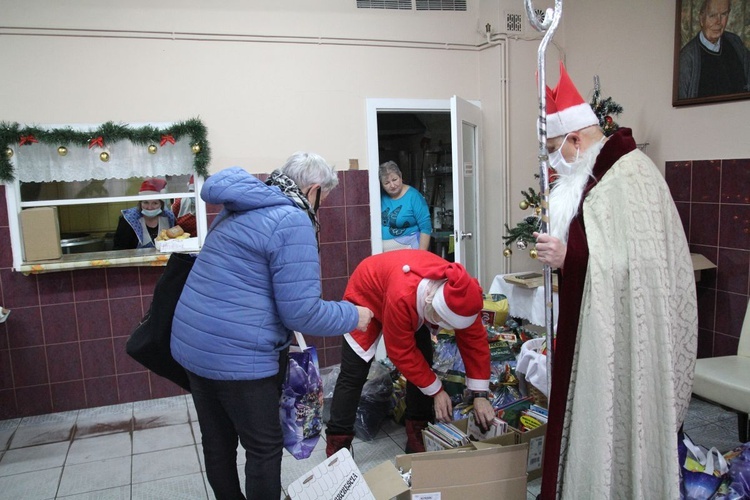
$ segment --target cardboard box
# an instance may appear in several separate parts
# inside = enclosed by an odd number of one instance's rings
[[[312,500],[328,498],[334,498],[342,500],[376,500],[358,468],[347,449],[342,449],[321,463],[289,485],[287,489],[289,496],[292,500]]]
[[[544,443],[547,426],[547,423],[535,429],[524,432],[517,431],[517,429],[511,428],[516,435],[516,442],[521,443],[528,444],[527,471],[529,480],[533,480],[541,477],[542,473]]]
[[[21,210],[20,222],[23,244],[25,262],[60,259],[62,255],[57,207],[40,207]]]
[[[365,473],[365,479],[377,500],[385,500],[393,498],[400,500],[411,500],[440,498],[442,500],[464,500],[468,498],[501,498],[509,500],[526,498],[527,481],[525,467],[528,444],[518,444],[505,446],[483,443],[478,443],[478,448],[462,448],[397,456],[395,466],[388,461]],[[411,488],[406,484],[398,473],[398,468],[411,471]]]
[[[694,271],[695,275],[695,280],[696,282],[700,281],[701,275],[701,271],[704,270],[716,268],[717,266],[714,264],[707,258],[701,254],[691,253],[691,257]]]

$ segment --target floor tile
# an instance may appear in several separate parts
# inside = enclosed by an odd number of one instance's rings
[[[65,413],[52,414],[48,416],[28,417],[21,420],[10,442],[10,448],[17,448],[66,441],[70,440],[74,431],[77,412],[69,412]]]
[[[76,437],[86,437],[133,431],[133,403],[126,403],[128,404],[115,405],[89,409],[80,411],[76,423]]]
[[[135,429],[141,429],[188,423],[190,421],[186,398],[184,395],[174,397],[138,402],[134,403],[133,410]]]
[[[133,431],[133,453],[136,454],[196,444],[190,424],[181,424]]]
[[[0,476],[4,476],[61,467],[65,461],[69,446],[69,442],[63,442],[59,443],[55,443],[8,450],[3,456],[2,461],[0,461]]]
[[[132,500],[147,500],[158,499],[181,500],[208,500],[208,494],[207,487],[202,474],[199,472],[191,474],[134,484],[132,488]]]
[[[196,446],[191,445],[180,447],[133,455],[133,484],[140,483],[201,472],[199,465]]]
[[[63,496],[103,490],[131,484],[131,456],[106,459],[102,461],[71,465],[65,465],[58,495]]]
[[[118,433],[108,435],[98,436],[81,439],[75,439],[71,444],[67,459],[65,464],[76,464],[102,460],[116,457],[129,456],[132,454],[131,433]]]
[[[0,500],[49,500],[54,499],[58,486],[62,469],[60,466],[55,468],[3,477],[0,477]]]
[[[58,496],[57,499],[72,500],[131,500],[131,485],[117,487],[72,495],[68,496]]]

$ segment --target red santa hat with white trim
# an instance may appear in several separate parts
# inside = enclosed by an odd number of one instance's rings
[[[403,266],[403,272],[412,271],[424,278],[435,280],[446,280],[436,291],[432,301],[432,306],[442,319],[456,329],[465,329],[472,325],[483,307],[483,293],[478,281],[470,275],[460,263],[450,263],[446,261],[444,266],[432,266],[425,268],[418,266],[411,267],[407,265]]]
[[[139,194],[158,194],[165,193],[166,191],[167,182],[165,180],[156,178],[150,178],[143,181],[139,190]]]
[[[572,132],[580,130],[593,125],[597,125],[599,121],[589,103],[585,102],[568,75],[564,65],[560,61],[560,79],[554,90],[547,86],[546,91],[546,107],[547,115],[546,120],[547,137],[552,138],[562,136]]]

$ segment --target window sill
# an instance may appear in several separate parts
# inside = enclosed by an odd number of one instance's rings
[[[165,266],[170,255],[169,253],[161,253],[152,248],[146,249],[120,250],[71,254],[65,254],[58,259],[22,263],[20,270],[25,275],[93,268],[139,266]]]

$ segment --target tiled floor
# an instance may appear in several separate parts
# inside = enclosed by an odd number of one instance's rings
[[[0,500],[37,500],[56,499],[79,500],[163,499],[215,499],[205,477],[198,426],[192,400],[188,395],[171,398],[10,420],[0,421]],[[693,400],[684,429],[696,443],[726,451],[738,445],[736,415],[701,401]],[[366,442],[354,441],[354,458],[362,473],[402,452],[406,440],[404,428],[388,420],[374,440]],[[285,452],[282,461],[282,484],[284,488],[325,458],[325,444],[322,438],[309,459],[298,461]],[[540,488],[540,479],[528,484],[528,498],[533,499]],[[244,482],[244,453],[238,453],[238,469]]]

